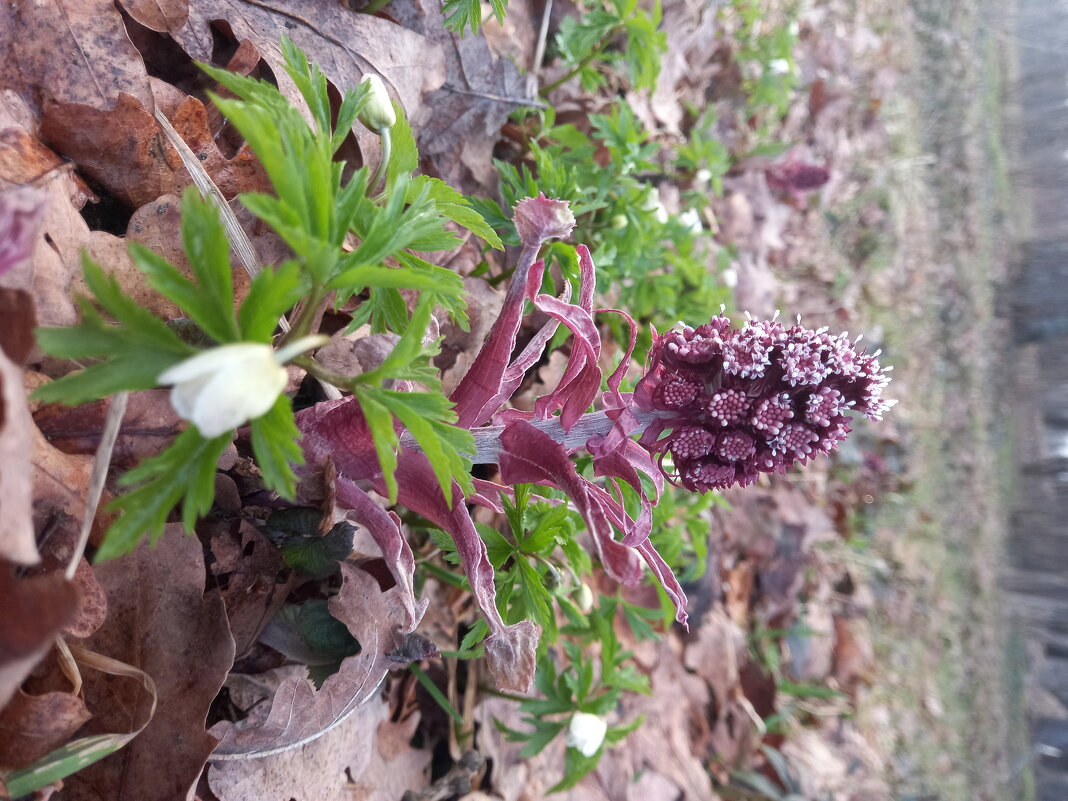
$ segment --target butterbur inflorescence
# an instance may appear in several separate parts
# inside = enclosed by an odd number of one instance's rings
[[[895,402],[882,398],[889,368],[880,367],[877,353],[868,354],[846,336],[779,322],[749,320],[738,330],[722,314],[701,327],[672,330],[654,339],[646,371],[633,397],[640,410],[657,415],[639,440],[658,460],[666,475],[693,492],[754,483],[761,473],[781,472],[795,463],[803,464],[816,455],[834,450],[850,431],[852,413],[860,413],[875,421]]]

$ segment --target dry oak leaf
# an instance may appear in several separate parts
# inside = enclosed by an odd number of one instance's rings
[[[376,775],[383,766],[375,764],[380,748],[376,741],[383,736],[383,727],[397,726],[389,721],[389,703],[377,695],[323,736],[296,748],[260,758],[214,762],[208,769],[208,785],[220,801],[260,801],[264,799],[292,799],[296,801],[351,801],[355,798],[368,798],[363,783],[355,788],[349,783],[346,773],[358,781],[369,773]],[[411,757],[405,759],[402,753],[401,775],[409,775]],[[408,748],[409,752],[425,759],[424,766],[429,760],[429,753]],[[388,798],[393,801],[399,798],[405,788]]]
[[[383,592],[374,576],[352,565],[342,563],[340,567],[343,581],[340,592],[329,600],[329,612],[344,624],[361,645],[361,652],[342,661],[339,672],[327,678],[317,692],[308,679],[297,677],[287,678],[279,684],[266,719],[249,726],[247,721],[217,723],[210,731],[221,739],[216,752],[221,758],[231,759],[283,752],[310,742],[340,724],[373,697],[389,669],[400,667],[386,656],[403,643],[405,634],[413,629],[419,618],[412,619],[403,588],[397,584]]]
[[[283,605],[290,592],[300,581],[293,571],[287,568],[278,549],[274,546],[248,521],[242,521],[238,531],[234,532],[221,520],[217,526],[210,521],[201,525],[206,529],[201,533],[210,535],[211,550],[215,560],[208,567],[222,588],[221,592],[235,645],[236,658],[241,658],[253,645],[266,624]],[[221,529],[216,534],[211,530],[216,528]]]
[[[383,18],[354,12],[339,3],[309,3],[298,0],[258,0],[255,4],[236,0],[191,0],[189,19],[181,29],[170,31],[174,38],[193,58],[210,63],[212,52],[211,25],[218,20],[226,21],[237,42],[251,41],[271,68],[283,93],[291,100],[303,106],[296,88],[283,69],[284,62],[279,45],[282,35],[288,36],[317,63],[330,82],[341,91],[355,87],[365,73],[378,74],[395,93],[410,116],[419,108],[426,94],[442,84],[445,71],[441,48],[426,38]]]
[[[122,93],[113,108],[102,109],[86,104],[72,102],[48,104],[41,123],[41,135],[57,150],[77,162],[79,169],[105,187],[109,192],[128,205],[138,207],[164,194],[177,192],[191,181],[177,153],[170,146],[151,112],[151,106],[131,95]]]
[[[242,146],[232,158],[227,159],[219,149],[210,129],[207,108],[197,98],[187,97],[168,117],[174,128],[196,156],[219,190],[228,199],[244,192],[273,192],[271,184],[262,166],[246,145]]]
[[[112,456],[112,464],[126,468],[133,467],[142,460],[157,455],[170,444],[185,425],[170,404],[170,390],[158,389],[131,394]],[[69,454],[95,454],[100,443],[101,435],[109,404],[109,400],[100,400],[72,407],[61,404],[44,404],[34,411],[33,419],[44,436],[54,448]]]
[[[112,0],[17,0],[11,21],[11,49],[14,60],[0,75],[0,88],[11,88],[46,109],[52,103],[84,105],[102,111],[113,109],[122,94],[130,95],[152,110],[152,95],[144,62],[130,40],[121,15]]]
[[[96,566],[94,570],[107,595],[109,614],[103,626],[84,643],[89,650],[120,660],[147,673],[155,683],[158,694],[156,714],[143,732],[124,748],[65,780],[67,798],[127,801],[170,801],[188,797],[217,741],[204,729],[208,708],[219,691],[232,664],[234,652],[222,600],[215,591],[204,593],[205,575],[202,547],[198,538],[184,534],[181,524],[169,524],[154,548],[144,541],[135,552]],[[97,671],[85,672],[84,696],[94,719],[82,734],[126,730],[135,714],[131,707],[130,682],[113,679]]]
[[[180,28],[187,20],[189,12],[187,0],[120,0],[121,4],[134,20],[148,28],[161,33]]]
[[[403,721],[382,720],[378,725],[371,755],[362,772],[351,772],[354,785],[349,787],[347,797],[353,801],[394,801],[403,797],[406,791],[416,791],[426,786],[428,779],[428,770],[432,757],[432,751],[412,747],[411,740],[418,726],[420,717],[416,712]]]
[[[440,47],[444,54],[445,82],[428,94],[417,107],[408,106],[421,157],[431,160],[439,177],[465,192],[483,194],[496,191],[498,179],[493,163],[493,149],[500,137],[501,127],[518,107],[536,101],[530,86],[513,63],[492,53],[484,38],[480,36],[458,37],[446,30],[438,2],[423,3],[412,0],[395,0],[390,5],[390,14],[406,27],[423,35]]]

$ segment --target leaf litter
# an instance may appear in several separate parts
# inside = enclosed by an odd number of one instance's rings
[[[68,743],[122,731],[126,747],[62,780],[61,798],[163,798],[206,798],[392,798],[430,786],[431,751],[411,744],[443,738],[430,713],[405,712],[396,692],[384,693],[394,653],[408,649],[428,603],[457,610],[431,613],[444,641],[455,641],[457,616],[469,614],[448,587],[430,581],[419,604],[399,519],[363,501],[360,523],[372,534],[334,573],[330,611],[361,647],[320,684],[258,641],[269,620],[311,586],[246,517],[268,518],[256,474],[236,451],[220,460],[218,507],[202,522],[199,541],[170,527],[158,545],[91,568],[81,559],[73,582],[60,577],[86,499],[91,456],[97,448],[104,406],[27,408],[22,391],[71,368],[23,351],[0,359],[3,405],[0,453],[11,455],[0,478],[0,594],[9,613],[0,622],[1,769],[23,768]],[[256,162],[203,103],[190,60],[212,61],[220,36],[240,55],[249,73],[273,76],[290,100],[302,102],[282,69],[278,38],[284,32],[315,57],[334,88],[349,88],[366,72],[380,74],[412,120],[428,171],[469,192],[492,192],[492,158],[510,111],[534,100],[531,84],[482,38],[445,35],[438,12],[422,3],[397,0],[385,16],[356,15],[342,5],[190,0],[79,4],[57,1],[0,8],[0,92],[0,190],[40,180],[41,216],[30,262],[0,276],[0,286],[33,304],[39,325],[62,325],[76,320],[70,291],[80,283],[80,252],[87,248],[130,292],[138,279],[121,244],[139,240],[181,266],[176,196],[191,179],[152,115],[159,105],[226,197],[266,186]],[[808,488],[780,479],[729,497],[731,507],[709,522],[716,543],[705,580],[688,590],[695,613],[689,634],[671,628],[659,644],[629,642],[652,685],[651,696],[629,695],[618,718],[648,717],[624,749],[610,750],[597,770],[559,798],[713,798],[736,770],[775,770],[760,748],[765,718],[792,703],[769,679],[774,668],[795,690],[828,677],[850,693],[869,680],[872,648],[857,605],[840,599],[843,569],[812,550],[841,538]],[[739,305],[768,312],[777,298],[795,308],[819,307],[827,288],[817,279],[783,284],[777,278],[819,249],[814,202],[770,194],[763,177],[771,162],[756,159],[727,177],[724,200],[715,202],[724,242],[736,245]],[[730,61],[719,58],[715,20],[683,3],[668,2],[665,13],[673,48],[654,93],[627,96],[640,118],[669,138],[678,134],[688,102],[731,104]],[[876,148],[882,135],[847,98],[851,85],[875,80],[865,66],[851,66],[845,36],[806,22],[802,69],[837,69],[837,84],[786,115],[783,138],[810,141],[804,159],[850,158],[849,148]],[[492,723],[520,724],[514,703],[485,695],[462,716],[493,772],[469,798],[539,799],[563,760],[562,745],[522,761]],[[827,762],[829,742],[855,756],[874,797],[888,797],[876,778],[877,760],[845,721],[788,737],[781,750],[810,777],[832,768],[840,774],[807,785],[826,789],[844,776],[841,760]],[[178,426],[164,391],[133,396],[112,462],[123,467],[160,450]],[[456,383],[477,365],[477,351],[501,308],[501,295],[476,278],[472,333],[447,328],[444,351]],[[787,663],[773,666],[760,657],[752,636],[797,626],[817,630],[819,637],[767,638]],[[70,639],[84,684],[76,694],[51,645],[59,635]],[[857,192],[837,182],[838,163],[816,205]],[[329,474],[318,533],[334,523]],[[517,49],[506,26],[489,39],[500,52]],[[512,2],[508,17],[537,19],[532,3]],[[356,133],[365,160],[377,159],[377,139]],[[161,42],[169,36],[165,57],[140,51],[134,43]],[[516,383],[518,407],[544,393]],[[575,108],[588,109],[597,97],[575,94]],[[4,348],[20,338],[3,320]],[[253,242],[264,233],[244,217]],[[117,212],[89,213],[103,201]],[[82,758],[78,749],[55,760]]]

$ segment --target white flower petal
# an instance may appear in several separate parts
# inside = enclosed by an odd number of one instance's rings
[[[192,422],[204,437],[213,438],[267,412],[285,387],[287,379],[286,369],[276,361],[274,351],[269,345],[256,343],[235,343],[205,351],[165,371],[160,377],[160,382],[176,384],[171,394],[172,405],[181,417]]]
[[[569,723],[566,744],[577,749],[580,753],[587,757],[593,756],[600,748],[603,743],[607,730],[607,722],[603,717],[583,712],[576,712],[572,717]]]
[[[174,384],[194,378],[201,375],[213,373],[223,369],[229,369],[232,364],[248,359],[273,359],[273,351],[269,345],[258,343],[234,343],[203,351],[169,368],[159,376],[158,382],[165,385]]]
[[[187,420],[192,419],[197,399],[203,387],[210,382],[213,376],[208,374],[188,379],[176,385],[171,393],[171,404],[180,417]]]

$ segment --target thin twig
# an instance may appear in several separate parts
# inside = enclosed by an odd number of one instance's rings
[[[618,31],[618,27],[611,31],[572,69],[556,80],[540,90],[540,95],[545,98],[553,91],[577,75],[596,58]]]
[[[485,92],[464,89],[448,84],[444,84],[441,88],[446,91],[478,98],[486,99],[505,104],[512,105],[518,107],[532,107],[542,109],[548,108],[547,104],[535,98],[529,98],[505,96],[493,94]]]

